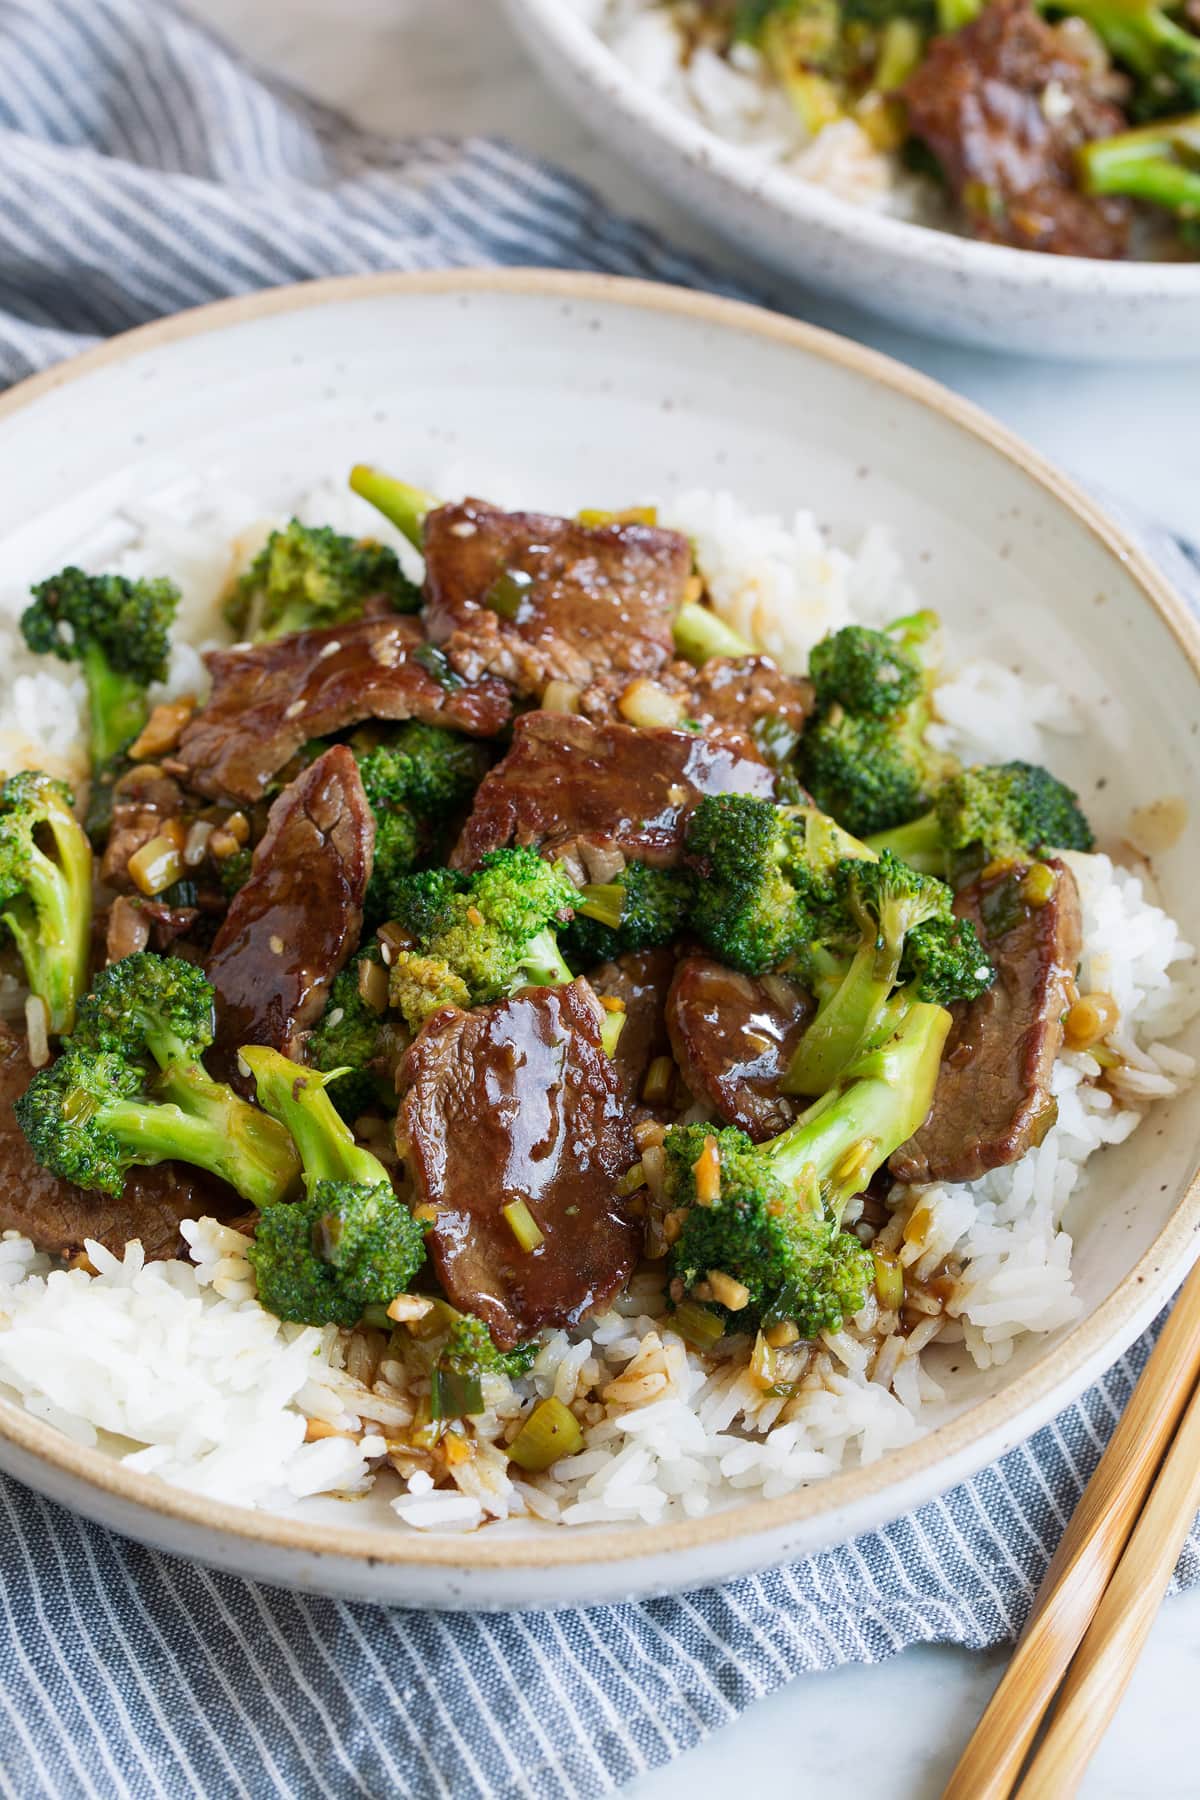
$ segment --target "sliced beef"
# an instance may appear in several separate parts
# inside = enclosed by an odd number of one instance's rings
[[[633,1267],[640,1241],[639,1227],[627,1217],[614,1188],[636,1157],[617,1072],[600,1044],[601,1009],[585,982],[561,988],[527,989],[510,1000],[468,1011],[445,1007],[427,1022],[402,1063],[399,1083],[405,1090],[397,1128],[397,1146],[410,1167],[420,1201],[437,1211],[427,1239],[439,1278],[454,1305],[484,1318],[503,1349],[546,1326],[571,1326],[618,1291]],[[521,1250],[501,1208],[523,1198],[544,1237],[535,1251]]]
[[[779,1084],[815,1007],[807,992],[776,974],[755,980],[704,956],[692,955],[678,963],[668,1000],[667,1026],[673,1051],[685,1081],[696,1099],[712,1107],[728,1123],[739,1127],[756,1142],[764,1141],[787,1127],[805,1106],[779,1093]]]
[[[1111,98],[1111,78],[1099,77],[1084,64],[1063,32],[1045,22],[1026,0],[993,0],[971,25],[935,40],[902,89],[911,133],[930,148],[979,238],[1039,251],[1102,258],[1122,257],[1127,246],[1131,210],[1123,199],[1087,196],[1076,187],[1074,153],[1085,142],[1123,129],[1126,119]]]
[[[19,1230],[44,1251],[67,1255],[81,1249],[86,1238],[94,1238],[118,1256],[129,1239],[140,1238],[148,1260],[158,1260],[184,1253],[179,1222],[207,1215],[229,1218],[246,1203],[227,1185],[199,1171],[168,1163],[132,1170],[120,1198],[83,1191],[39,1167],[13,1113],[13,1105],[34,1077],[23,1041],[0,1026],[0,1230]]]
[[[680,862],[688,814],[703,795],[734,792],[770,796],[775,785],[772,770],[727,743],[683,730],[639,729],[616,723],[595,724],[579,716],[534,712],[517,720],[510,752],[487,776],[476,793],[475,805],[450,860],[453,867],[473,869],[487,852],[510,844],[539,846],[550,858],[578,850],[586,858],[589,850],[614,851],[664,868]]]
[[[619,1038],[614,1059],[629,1104],[639,1102],[646,1075],[655,1058],[670,1053],[665,1014],[667,997],[675,967],[674,953],[668,949],[656,949],[635,953],[627,953],[588,972],[588,983],[598,995],[620,999],[625,1006],[625,1023]]]
[[[1055,860],[1049,864],[1056,877],[1054,893],[1044,905],[1031,906],[1022,898],[1021,887],[1028,865],[1012,865],[961,890],[954,905],[958,915],[972,920],[998,971],[994,986],[973,1002],[956,1004],[929,1117],[920,1131],[893,1155],[889,1167],[902,1182],[971,1181],[996,1167],[1013,1163],[1042,1141],[1058,1113],[1050,1088],[1053,1066],[1062,1044],[1067,984],[1074,976],[1081,949],[1080,905],[1076,883],[1067,865]]]
[[[274,642],[211,652],[206,659],[214,683],[208,704],[187,723],[169,767],[200,794],[249,804],[261,797],[292,757],[311,739],[336,733],[364,719],[398,721],[412,718],[479,736],[495,735],[506,727],[512,707],[506,687],[493,677],[467,683],[450,671],[441,654],[422,642],[419,625],[410,618],[389,614],[370,616],[340,626],[288,635]]]
[[[788,677],[769,656],[759,655],[740,658],[713,658],[698,668],[675,662],[661,679],[663,686],[685,698],[688,719],[710,730],[715,727],[744,737],[764,760],[778,765],[787,760],[801,736],[813,707],[813,688],[806,678]]]
[[[672,624],[691,575],[691,549],[682,534],[628,522],[590,528],[572,520],[529,513],[509,513],[471,499],[434,510],[425,520],[426,622],[431,639],[443,646],[454,669],[473,681],[489,674],[502,676],[518,695],[540,699],[549,680],[623,687],[630,676],[664,667],[673,655]]]
[[[132,887],[128,872],[128,862],[133,855],[177,820],[183,820],[187,807],[179,783],[155,764],[135,765],[119,777],[113,788],[111,828],[100,866],[100,878],[110,887],[120,890]]]
[[[312,764],[278,798],[270,810],[266,831],[254,853],[250,876],[232,901],[208,957],[207,971],[215,992],[217,1025],[216,1050],[222,1073],[228,1078],[236,1066],[236,1050],[244,1044],[267,1045],[291,1054],[301,1033],[319,1017],[333,979],[356,946],[361,931],[364,896],[372,868],[375,826],[353,755],[345,746],[334,746]]]

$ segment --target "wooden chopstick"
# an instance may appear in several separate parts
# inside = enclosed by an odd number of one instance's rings
[[[1091,1758],[1119,1704],[1164,1595],[1187,1533],[1200,1507],[1200,1388],[1196,1389],[1145,1506],[1066,1677],[1045,1736],[1018,1793],[1018,1800],[1071,1800]]]
[[[1052,1560],[1009,1665],[945,1789],[943,1800],[1009,1800],[1039,1727],[1102,1601],[1164,1456],[1200,1378],[1200,1264],[1196,1265],[1184,1286],[1112,1438],[1089,1483]]]

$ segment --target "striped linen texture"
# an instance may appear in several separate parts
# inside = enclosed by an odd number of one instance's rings
[[[0,1479],[0,1792],[21,1797],[132,1796],[524,1796],[560,1800],[603,1794],[677,1755],[799,1672],[880,1660],[917,1641],[991,1647],[1015,1636],[1060,1533],[1148,1354],[1152,1332],[1056,1421],[976,1478],[887,1529],[787,1568],[686,1597],[547,1614],[464,1616],[369,1608],[267,1589],[150,1551],[76,1518],[13,1481]],[[174,11],[137,0],[0,0],[0,383],[12,382],[114,332],[218,296],[315,276],[378,269],[510,264],[590,268],[721,288],[720,280],[640,227],[611,215],[590,191],[502,143],[431,138],[397,144],[374,139],[240,64],[229,51]],[[1132,521],[1181,587],[1200,605],[1200,572],[1180,546]],[[1191,1538],[1176,1580],[1200,1580],[1200,1542]]]

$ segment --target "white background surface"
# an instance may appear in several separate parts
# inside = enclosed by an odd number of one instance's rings
[[[670,230],[676,239],[729,262],[720,246],[648,190],[570,118],[530,71],[489,0],[190,0],[190,8],[263,64],[382,132],[498,132],[591,180],[613,205]],[[982,1656],[946,1647],[919,1647],[875,1669],[852,1668],[795,1682],[666,1770],[646,1776],[627,1791],[631,1800],[695,1800],[755,1791],[798,1800],[854,1795],[866,1800],[934,1800],[1004,1665],[1001,1652]],[[1019,361],[928,342],[791,294],[793,310],[913,363],[988,408],[1072,472],[1200,537],[1200,362],[1107,368]],[[1200,1590],[1170,1602],[1160,1616],[1127,1698],[1083,1787],[1084,1800],[1188,1800],[1200,1794],[1200,1598]]]

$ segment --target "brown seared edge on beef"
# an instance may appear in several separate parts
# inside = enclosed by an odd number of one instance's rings
[[[527,513],[507,513],[481,501],[470,499],[431,511],[424,524],[426,626],[432,641],[442,645],[456,671],[474,681],[487,674],[502,676],[520,696],[539,699],[553,678],[617,694],[632,677],[662,669],[673,656],[672,622],[687,590],[693,557],[685,536],[655,527],[625,523],[590,528],[570,519]]]
[[[486,1320],[498,1345],[505,1349],[547,1326],[571,1326],[618,1291],[634,1267],[641,1230],[625,1213],[615,1187],[636,1156],[618,1073],[600,1044],[601,1009],[586,982],[563,987],[528,989],[503,1002],[466,1011],[445,1007],[426,1023],[404,1059],[398,1080],[404,1094],[397,1126],[397,1145],[412,1174],[418,1201],[436,1212],[427,1241],[441,1283],[453,1304]],[[518,1198],[524,1200],[544,1238],[534,1251],[522,1251],[501,1209]]]
[[[1066,864],[1054,859],[1055,891],[1042,906],[1027,904],[1020,887],[1030,865],[1013,864],[962,889],[956,899],[955,912],[973,922],[998,971],[994,985],[978,999],[953,1006],[954,1021],[945,1048],[931,1112],[922,1129],[890,1158],[891,1174],[903,1182],[970,1181],[999,1166],[1013,1163],[1042,1141],[1058,1113],[1050,1088],[1053,1066],[1062,1044],[1068,984],[1074,977],[1081,950],[1080,902],[1074,877]]]
[[[624,954],[589,971],[586,978],[597,995],[619,999],[624,1005],[624,1023],[613,1058],[628,1102],[633,1105],[641,1099],[644,1082],[652,1062],[659,1056],[671,1054],[664,1011],[675,965],[674,953],[667,948]]]
[[[373,863],[375,825],[353,754],[344,746],[334,746],[314,762],[274,801],[263,838],[255,849],[250,876],[232,900],[206,964],[215,995],[217,1028],[216,1055],[226,1079],[234,1072],[237,1048],[249,1044],[266,1045],[292,1054],[299,1035],[321,1015],[330,984],[356,946],[362,926],[363,902]]]
[[[367,718],[394,721],[416,719],[482,737],[503,731],[511,715],[511,701],[505,684],[491,677],[468,683],[449,672],[440,653],[423,643],[420,625],[411,618],[390,614],[369,616],[342,625],[289,635],[269,643],[210,652],[206,659],[214,683],[208,704],[187,723],[170,766],[198,794],[250,804],[264,795],[279,772],[309,739],[336,733]]]
[[[692,732],[594,723],[578,716],[534,712],[517,719],[509,754],[489,772],[478,790],[473,810],[450,858],[451,867],[473,869],[487,852],[512,844],[537,846],[550,858],[578,850],[587,868],[589,851],[614,852],[663,868],[680,862],[688,816],[702,795],[744,792],[769,797],[775,788],[772,770],[729,743]]]
[[[0,1025],[0,1230],[18,1230],[46,1252],[68,1255],[82,1249],[85,1238],[93,1238],[120,1257],[128,1239],[140,1238],[148,1260],[168,1259],[184,1252],[179,1222],[208,1214],[227,1218],[245,1209],[245,1202],[228,1185],[200,1171],[166,1163],[131,1170],[120,1198],[86,1192],[64,1181],[38,1165],[14,1115],[13,1105],[34,1078],[24,1042]]]
[[[673,1053],[689,1089],[697,1100],[714,1108],[725,1121],[740,1128],[757,1143],[787,1128],[804,1106],[779,1093],[779,1084],[815,1008],[809,993],[777,974],[755,979],[732,970],[706,956],[692,954],[678,963],[668,999],[666,1020]]]
[[[1085,195],[1076,187],[1074,157],[1081,144],[1122,130],[1126,119],[1111,97],[1112,80],[1089,69],[1062,32],[1042,19],[1027,0],[993,0],[971,25],[935,40],[902,89],[911,133],[930,148],[979,238],[1027,249],[1100,258],[1121,257],[1127,248],[1130,213],[1126,200]]]

